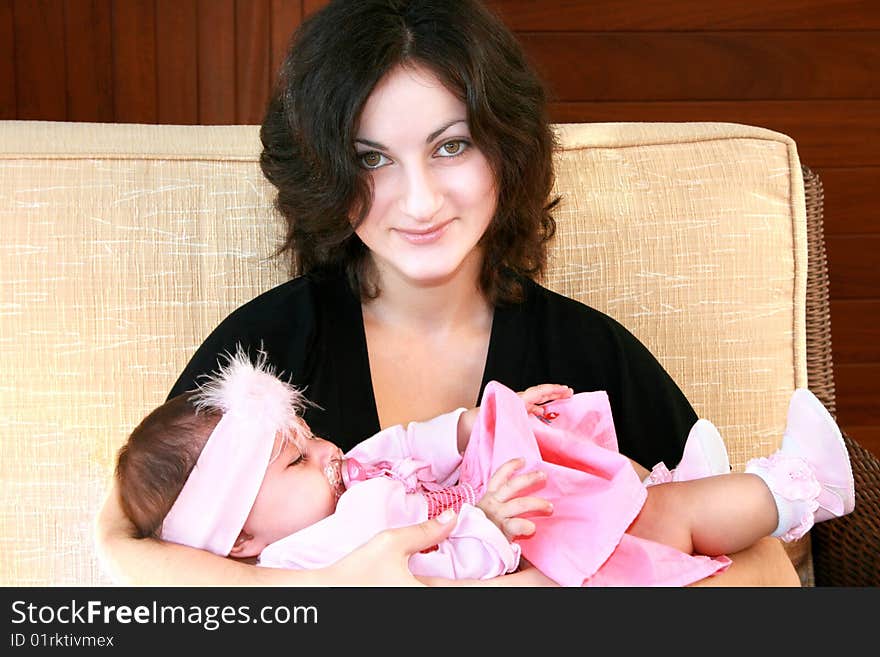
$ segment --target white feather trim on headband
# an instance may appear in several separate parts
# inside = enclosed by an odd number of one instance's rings
[[[237,345],[235,354],[222,354],[227,362],[198,385],[198,389],[189,399],[198,410],[214,410],[224,414],[231,413],[252,417],[261,417],[268,423],[277,427],[287,437],[307,438],[311,435],[301,417],[306,407],[311,405],[301,390],[277,377],[274,366],[268,365],[268,354],[264,351],[259,351],[257,360],[254,364],[241,345]]]

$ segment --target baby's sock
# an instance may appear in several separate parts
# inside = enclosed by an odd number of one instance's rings
[[[804,535],[815,523],[849,514],[855,506],[854,483],[848,452],[840,431],[833,419],[818,399],[808,389],[799,389],[794,392],[789,405],[786,427],[780,449],[770,456],[749,460],[744,471],[758,475],[764,480],[774,497],[779,517],[778,527],[772,535],[791,542]]]
[[[801,458],[786,455],[780,450],[770,456],[752,459],[746,464],[745,472],[754,474],[762,478],[773,496],[778,511],[778,524],[772,536],[780,538],[789,543],[801,537],[814,525],[816,511],[819,505],[817,499],[822,488],[808,464]]]

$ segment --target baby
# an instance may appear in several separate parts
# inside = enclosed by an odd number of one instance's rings
[[[255,364],[239,352],[197,391],[173,398],[145,417],[120,451],[116,469],[125,510],[142,536],[154,536],[236,558],[257,557],[261,566],[316,569],[334,562],[385,529],[417,523],[445,512],[457,512],[455,528],[440,545],[409,558],[413,574],[461,578],[488,578],[514,571],[523,557],[560,585],[683,586],[725,569],[731,562],[723,555],[743,549],[768,533],[788,541],[804,535],[815,522],[849,513],[854,507],[854,486],[847,452],[837,426],[819,401],[805,389],[793,394],[781,449],[769,457],[750,460],[744,473],[730,473],[724,443],[709,421],[699,420],[688,437],[682,461],[671,473],[660,463],[643,484],[628,459],[619,453],[609,403],[604,391],[573,394],[565,386],[543,385],[518,394],[493,381],[485,389],[479,409],[453,411],[428,421],[387,428],[343,454],[334,444],[314,436],[300,416],[306,402],[300,391],[276,377],[262,359]]]

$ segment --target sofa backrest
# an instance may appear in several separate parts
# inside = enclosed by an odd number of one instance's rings
[[[118,447],[143,415],[163,401],[174,380],[202,339],[232,309],[287,277],[287,263],[271,257],[284,227],[272,208],[272,189],[260,174],[258,126],[162,126],[0,121],[0,420],[2,424],[0,585],[110,585],[93,554],[92,523],[108,484]],[[787,136],[757,127],[718,123],[561,124],[556,191],[564,197],[556,214],[558,227],[545,284],[618,318],[649,346],[687,394],[699,414],[713,420],[727,440],[734,468],[778,445],[791,390],[806,385],[804,326],[806,247],[803,181],[795,143]]]

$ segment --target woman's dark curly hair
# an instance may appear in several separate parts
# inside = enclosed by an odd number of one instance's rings
[[[550,212],[559,198],[549,200],[554,179],[552,158],[556,143],[547,113],[545,91],[514,36],[496,16],[475,0],[335,0],[306,20],[294,34],[265,115],[260,134],[263,147],[260,162],[264,175],[277,189],[275,206],[287,222],[286,238],[276,254],[290,253],[293,276],[327,266],[344,266],[354,291],[369,299],[380,292],[367,277],[367,249],[354,232],[354,227],[368,215],[372,196],[369,176],[358,164],[354,144],[360,112],[378,80],[400,64],[426,67],[465,104],[472,139],[491,165],[499,195],[496,212],[480,243],[485,253],[480,282],[483,292],[492,304],[520,300],[522,292],[517,276],[538,277],[546,265],[548,243],[556,229]]]

